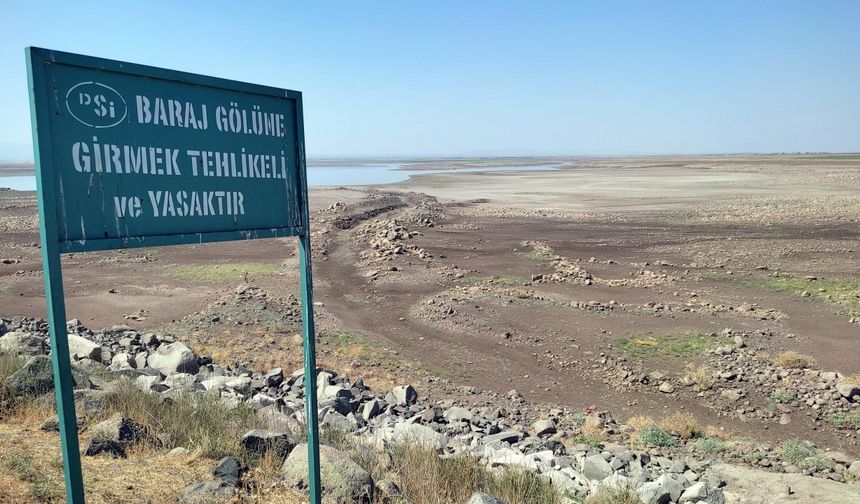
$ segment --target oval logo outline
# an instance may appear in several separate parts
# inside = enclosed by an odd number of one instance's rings
[[[77,84],[70,88],[65,97],[66,107],[71,116],[75,118],[79,122],[87,126],[99,129],[114,127],[124,121],[128,114],[128,108],[127,103],[123,96],[117,91],[111,87],[95,81],[85,81]],[[88,122],[78,116],[72,108],[69,99],[75,89],[87,85],[91,85],[100,87],[110,91],[114,95],[119,98],[122,105],[122,115],[112,123],[100,125],[98,124]]]

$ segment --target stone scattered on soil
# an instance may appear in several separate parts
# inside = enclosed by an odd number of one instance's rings
[[[374,495],[374,484],[369,474],[346,454],[329,446],[320,445],[320,469],[324,496],[336,502],[352,502],[371,503]],[[308,485],[308,445],[303,443],[295,447],[283,464],[282,469],[286,482],[289,486],[300,489],[306,489]]]

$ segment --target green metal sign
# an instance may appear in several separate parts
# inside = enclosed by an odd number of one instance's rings
[[[301,285],[306,370],[315,370],[309,227],[301,93],[294,91],[37,48],[27,48],[28,73],[38,195],[43,264],[68,502],[79,503],[84,501],[60,262],[60,253],[290,236],[299,237]],[[305,379],[308,431],[311,503],[320,501],[316,379]]]

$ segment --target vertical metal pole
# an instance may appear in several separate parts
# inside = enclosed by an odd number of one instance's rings
[[[313,317],[311,256],[310,236],[306,234],[299,238],[300,254],[300,272],[305,368],[305,415],[307,423],[307,430],[309,481],[310,504],[320,504],[321,498],[321,490],[319,453],[317,383],[314,322]]]
[[[47,84],[42,61],[37,50],[29,49],[27,62],[37,187],[43,273],[46,296],[47,316],[50,330],[54,383],[57,407],[67,500],[68,504],[84,504],[84,493],[73,391],[73,377],[71,371],[59,246],[56,203],[54,192],[53,169],[48,169],[53,161],[50,148],[50,132],[46,106],[36,107],[36,86],[43,87],[42,93],[47,95]]]
[[[50,330],[52,359],[57,407],[67,500],[71,504],[84,504],[84,494],[73,388],[65,311],[60,256],[56,250],[56,244],[48,244],[42,232],[42,252],[44,280],[46,292],[47,316]]]
[[[322,488],[320,474],[319,438],[315,336],[313,309],[313,297],[309,209],[307,195],[307,181],[304,137],[302,95],[298,93],[296,97],[296,129],[301,202],[299,206],[302,216],[303,231],[299,239],[299,258],[305,367],[305,414],[307,431],[309,494],[310,504],[321,504]]]

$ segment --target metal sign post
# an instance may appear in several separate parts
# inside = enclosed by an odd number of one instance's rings
[[[321,500],[309,221],[301,92],[37,48],[27,48],[28,76],[35,157],[44,276],[67,497],[69,503],[84,503],[84,499],[60,259],[61,253],[295,236],[299,242],[304,348],[310,503],[318,504]]]

